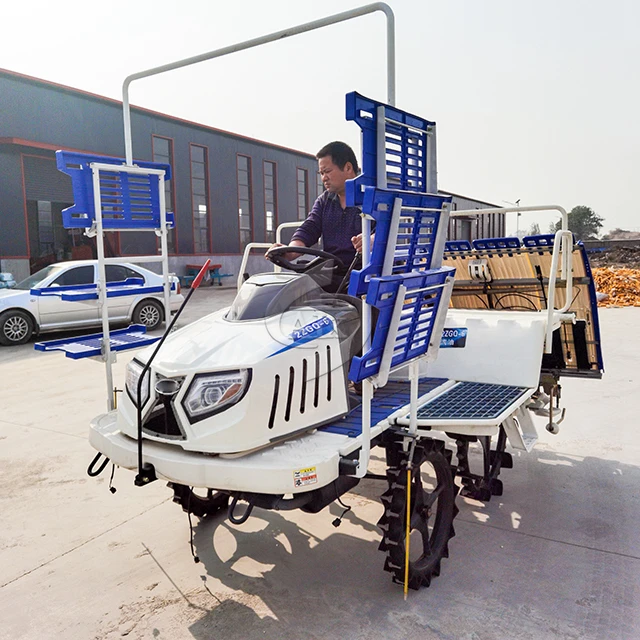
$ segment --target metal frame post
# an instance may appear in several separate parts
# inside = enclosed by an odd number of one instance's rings
[[[106,264],[122,262],[122,258],[106,258],[104,250],[104,233],[100,187],[100,171],[117,171],[130,174],[157,175],[158,181],[160,208],[160,228],[161,256],[143,256],[127,257],[128,262],[161,262],[162,266],[165,315],[165,325],[168,326],[170,319],[170,287],[168,265],[168,255],[166,207],[164,187],[165,170],[156,170],[102,163],[91,163],[94,198],[95,220],[98,276],[97,283],[98,303],[101,311],[102,331],[102,357],[105,363],[107,388],[108,389],[107,402],[108,411],[112,411],[115,407],[112,364],[115,360],[115,355],[111,352],[106,273]],[[128,229],[119,229],[120,232]]]
[[[107,390],[107,405],[108,411],[112,411],[115,407],[111,351],[110,344],[110,333],[108,311],[108,301],[106,287],[106,269],[104,247],[104,233],[102,215],[102,209],[100,189],[100,165],[91,164],[94,195],[97,258],[98,278],[97,282],[98,302],[101,313],[102,329],[103,334],[102,341],[102,356],[105,362]]]

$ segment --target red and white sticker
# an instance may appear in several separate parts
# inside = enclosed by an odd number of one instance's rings
[[[316,467],[312,467],[293,471],[294,479],[294,486],[298,487],[315,484],[318,482]]]

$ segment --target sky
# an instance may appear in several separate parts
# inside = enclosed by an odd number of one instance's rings
[[[618,227],[640,231],[636,176],[640,168],[640,2],[630,0],[388,0],[396,20],[397,107],[437,122],[438,188],[504,206],[519,201],[521,205],[559,204],[568,210],[577,205],[589,206],[604,219],[603,232]],[[352,90],[386,102],[386,18],[379,12],[352,21],[132,83],[130,97],[132,104],[311,153],[332,139],[343,139],[359,150],[359,128],[344,119],[344,95]],[[121,100],[122,82],[127,75],[360,6],[367,1],[307,0],[181,0],[112,0],[108,2],[23,0],[3,7],[3,36],[0,40],[0,67]],[[537,222],[545,232],[552,214],[524,214],[520,220],[510,217],[508,231]]]

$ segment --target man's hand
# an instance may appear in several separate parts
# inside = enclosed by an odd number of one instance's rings
[[[362,234],[358,234],[357,236],[353,236],[351,239],[352,244],[356,252],[361,253],[362,251]],[[371,234],[371,244],[372,246],[373,242],[375,234]]]
[[[284,256],[285,260],[292,261],[302,255],[294,252],[287,252]],[[274,243],[269,248],[265,254],[264,258],[269,259],[269,252],[274,249],[280,247],[287,246],[280,243]],[[292,240],[288,246],[299,246],[304,247],[305,245],[301,241],[297,240]]]

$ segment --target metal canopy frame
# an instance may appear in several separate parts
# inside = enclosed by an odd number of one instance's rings
[[[259,46],[363,16],[379,11],[383,12],[387,19],[387,101],[389,105],[395,105],[395,17],[390,6],[382,2],[377,2],[320,19],[235,44],[198,55],[135,73],[128,76],[123,82],[123,106],[125,153],[127,165],[133,164],[133,158],[129,93],[129,87],[133,81],[170,71]]]
[[[133,156],[129,94],[129,87],[133,81],[152,76],[263,45],[297,35],[315,30],[380,11],[384,13],[387,19],[386,45],[387,87],[387,105],[395,106],[395,18],[391,7],[383,2],[377,2],[310,22],[215,50],[132,74],[126,78],[123,84],[123,111],[126,165],[133,165]],[[364,477],[368,466],[370,451],[370,406],[373,393],[373,384],[365,379],[363,386],[363,440],[357,473],[357,477]],[[363,216],[362,230],[363,234],[363,264],[367,264],[370,257],[370,221]],[[364,303],[363,318],[363,348],[367,348],[369,339],[367,334],[370,330],[370,309]],[[414,386],[417,386],[417,374]]]

